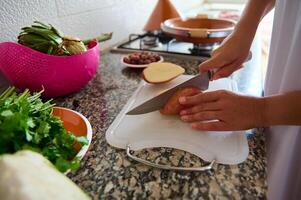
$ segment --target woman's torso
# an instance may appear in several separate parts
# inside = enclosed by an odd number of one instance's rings
[[[270,53],[269,63],[265,86],[265,96],[283,93],[291,91],[301,90],[301,0],[277,0],[276,3],[273,30]],[[301,126],[275,126],[270,128],[267,133],[267,147],[268,177],[268,198],[273,200],[280,199],[294,199],[301,198]]]

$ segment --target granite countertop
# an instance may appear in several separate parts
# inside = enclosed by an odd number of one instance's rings
[[[258,132],[249,138],[250,153],[246,161],[238,165],[214,165],[213,170],[205,172],[178,172],[154,169],[130,160],[126,155],[125,150],[113,148],[105,141],[105,132],[137,87],[140,80],[141,69],[132,69],[123,67],[120,63],[120,54],[107,53],[101,55],[101,63],[97,74],[90,83],[79,92],[56,100],[57,105],[73,109],[81,113],[88,118],[93,128],[93,140],[89,150],[84,158],[80,169],[68,175],[73,181],[94,199],[140,199],[144,198],[175,199],[251,199],[266,198],[266,171],[265,142],[263,134]],[[200,159],[186,152],[165,148],[157,148],[135,152],[135,155],[157,163],[184,166],[200,166],[204,164]],[[242,71],[234,75],[233,79],[237,80],[241,92],[258,95],[261,91],[255,90],[261,82],[255,81],[257,72],[249,67],[245,67]],[[198,61],[178,59],[165,57],[166,61],[177,63],[186,68],[186,74],[197,74]]]

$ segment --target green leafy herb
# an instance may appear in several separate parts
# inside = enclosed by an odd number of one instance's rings
[[[57,169],[63,172],[69,169],[77,169],[79,166],[79,161],[76,157],[77,152],[74,148],[74,143],[79,142],[82,146],[88,143],[86,137],[77,137],[67,132],[63,126],[61,120],[51,114],[52,109],[54,105],[51,100],[44,103],[40,98],[42,92],[32,94],[27,90],[20,94],[15,93],[14,88],[10,87],[5,92],[0,95],[0,154],[9,153],[13,153],[20,150],[27,149],[40,153],[50,160],[55,165]]]

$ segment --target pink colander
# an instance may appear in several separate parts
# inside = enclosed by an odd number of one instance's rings
[[[90,81],[97,70],[99,63],[99,46],[97,42],[93,42],[89,44],[89,49],[85,52],[77,55],[67,56],[55,56],[46,54],[39,52],[17,43],[9,42],[0,43],[0,69],[6,78],[16,87],[22,90],[27,88],[31,91],[40,91],[44,87],[43,97],[54,97],[66,95],[78,91]]]

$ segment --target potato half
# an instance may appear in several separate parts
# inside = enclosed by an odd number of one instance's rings
[[[153,63],[149,64],[149,66],[143,70],[143,78],[146,82],[154,84],[164,83],[169,81],[177,77],[185,72],[185,69],[175,64],[166,62],[161,62],[163,63]]]

